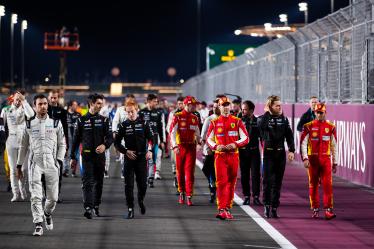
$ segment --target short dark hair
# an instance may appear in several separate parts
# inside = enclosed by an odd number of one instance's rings
[[[134,94],[128,94],[127,93],[126,98],[134,98],[135,100],[135,98]]]
[[[47,97],[43,94],[38,94],[34,96],[33,101],[34,105],[36,105],[36,100],[39,99],[45,99],[43,98],[47,99]]]
[[[88,104],[93,103],[94,103],[99,99],[103,100],[104,98],[105,97],[101,94],[94,93],[94,94],[89,95],[88,98]]]
[[[158,99],[157,95],[153,94],[148,94],[147,98],[147,102],[150,101],[155,100],[153,99]]]
[[[218,94],[217,93],[216,98],[219,98],[226,97],[226,95],[222,94]]]
[[[183,102],[184,100],[184,98],[185,97],[181,96],[177,98],[177,101],[179,101]]]
[[[246,105],[247,105],[249,110],[255,110],[255,105],[252,101],[248,100],[247,100],[242,103]]]
[[[202,105],[206,107],[207,105],[208,104],[204,101],[202,101],[201,104]]]
[[[49,94],[58,94],[59,93],[58,90],[54,89],[53,89],[49,91]]]
[[[242,103],[241,100],[242,99],[237,99],[239,98],[235,99],[232,101],[234,105],[235,104],[240,105]]]
[[[22,89],[18,89],[13,93],[17,93],[18,92],[22,94],[23,95],[27,94],[26,93],[25,89],[21,88]]]
[[[70,100],[67,104],[67,106],[68,108],[72,106],[75,101],[78,105],[78,102],[75,100]]]

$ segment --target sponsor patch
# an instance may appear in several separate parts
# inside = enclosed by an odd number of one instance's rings
[[[325,128],[325,132],[328,133],[330,131],[329,128]]]
[[[238,136],[238,132],[236,131],[229,131],[228,134],[228,136]]]
[[[318,133],[317,132],[313,132],[312,135],[313,137],[317,137],[318,135]]]
[[[193,117],[192,120],[193,125],[196,121]]]
[[[196,130],[197,128],[197,126],[195,125],[190,125],[190,130]]]
[[[219,127],[217,130],[217,133],[222,133],[223,132],[223,128]]]
[[[186,126],[186,122],[181,122],[181,126]]]
[[[231,128],[235,128],[236,124],[235,126],[235,123],[232,123],[230,124]]]
[[[330,136],[322,136],[322,140],[325,141],[329,141],[330,140]]]

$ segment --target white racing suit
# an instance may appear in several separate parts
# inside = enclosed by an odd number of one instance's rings
[[[54,210],[58,199],[59,167],[62,167],[62,163],[66,152],[66,141],[64,137],[63,127],[60,121],[51,119],[48,116],[44,119],[35,118],[26,121],[26,126],[23,132],[20,148],[20,152],[18,158],[17,165],[22,165],[28,148],[30,149],[29,180],[29,187],[31,195],[31,209],[34,223],[38,223],[43,221],[44,211],[48,214],[51,214]],[[42,205],[43,193],[43,188],[41,180],[43,173],[45,177],[46,189],[46,200],[44,210]]]
[[[27,196],[26,189],[25,179],[19,180],[16,175],[17,171],[17,161],[23,130],[25,126],[25,114],[33,113],[31,106],[26,102],[28,101],[23,101],[21,106],[17,107],[13,104],[7,107],[3,108],[1,115],[4,121],[4,126],[8,136],[6,143],[6,148],[8,157],[8,161],[10,170],[10,178],[14,201],[21,199],[25,200]],[[26,162],[23,166],[22,170],[26,176],[27,172],[27,159]],[[26,113],[25,109],[28,109],[28,112]],[[27,152],[24,156],[27,157]]]
[[[125,110],[125,106],[120,106],[122,107],[118,107],[114,117],[112,121],[112,131],[115,133],[117,133],[118,129],[118,125],[120,124],[127,119],[127,114]],[[120,153],[120,161],[121,165],[124,165],[124,154],[122,153]],[[122,145],[125,146],[124,141],[123,139],[122,141]]]

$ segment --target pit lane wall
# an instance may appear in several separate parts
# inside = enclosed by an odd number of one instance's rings
[[[374,105],[356,104],[327,104],[327,119],[336,125],[337,132],[338,156],[338,167],[336,175],[357,184],[374,187]],[[300,134],[296,130],[297,124],[302,114],[307,110],[308,106],[304,104],[284,104],[283,109],[284,113],[289,119],[291,123],[293,119],[294,139],[296,147],[296,151],[300,152]],[[260,116],[263,112],[264,104],[257,104],[255,114]],[[300,154],[296,156],[300,161]]]

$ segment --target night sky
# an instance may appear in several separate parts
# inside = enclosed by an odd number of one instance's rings
[[[18,13],[19,21],[15,29],[15,74],[20,75],[20,19],[25,19],[29,22],[25,37],[26,65],[26,74],[29,84],[36,84],[41,82],[47,74],[52,74],[52,81],[58,82],[58,52],[43,51],[43,32],[53,32],[65,25],[71,30],[75,27],[79,29],[81,40],[81,51],[68,53],[68,84],[88,81],[96,83],[111,81],[110,70],[115,66],[120,68],[121,72],[120,79],[124,81],[141,82],[148,80],[169,81],[166,71],[172,65],[177,69],[176,79],[193,77],[196,72],[196,38],[197,34],[196,23],[196,0],[122,1],[100,1],[100,4],[92,4],[93,1],[64,0],[60,1],[36,1],[14,0],[8,1],[0,0],[0,4],[6,7],[6,16],[1,19],[1,77],[4,82],[9,81],[10,12]],[[226,43],[256,45],[266,42],[265,38],[253,38],[245,36],[236,36],[232,33],[237,28],[248,25],[262,25],[266,22],[279,23],[278,15],[282,13],[288,14],[289,23],[302,23],[304,19],[303,13],[298,11],[298,0],[202,0],[201,33],[201,70],[205,70],[205,47],[211,43]],[[330,10],[330,0],[314,0],[309,2],[309,20],[313,21],[326,15]],[[348,5],[349,0],[340,0],[335,3],[337,9]]]

